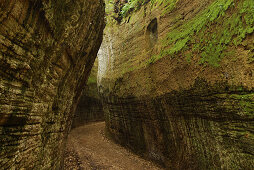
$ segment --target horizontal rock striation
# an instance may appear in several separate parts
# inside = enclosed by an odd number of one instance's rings
[[[80,100],[77,106],[76,112],[75,112],[72,125],[73,128],[83,125],[89,122],[102,121],[104,120],[104,115],[102,103],[98,93],[97,84],[98,61],[97,59],[96,59],[93,66],[92,70],[85,88],[80,98]]]
[[[102,40],[102,33],[104,26],[104,4],[102,0],[90,0],[86,1],[80,0],[73,1],[65,0],[54,1],[50,0],[45,1],[41,0],[32,1],[28,0],[1,0],[0,3],[0,168],[5,169],[60,169],[65,142],[65,139],[70,128],[71,122],[79,97],[86,82]]]
[[[198,0],[160,1],[154,0],[131,10],[122,19],[120,23],[110,18],[110,12],[108,12],[107,21],[109,23],[104,32],[104,39],[99,54],[99,91],[102,97],[108,133],[114,140],[138,153],[163,165],[169,169],[254,169],[254,152],[253,148],[254,130],[254,66],[253,53],[254,47],[253,40],[254,36],[253,1],[249,0],[224,0],[202,1]],[[150,2],[156,2],[153,6]]]
[[[80,101],[77,107],[73,121],[72,126],[73,127],[77,127],[84,124],[89,122],[102,121],[104,120],[104,115],[102,103],[100,99],[91,97],[91,96],[82,95],[80,99]]]
[[[191,89],[178,92],[177,91],[153,98],[145,97],[141,98],[133,97],[120,98],[116,96],[114,97],[104,97],[103,103],[107,128],[107,132],[115,141],[139,154],[160,164],[169,169],[254,169],[254,116],[253,112],[254,104],[254,91],[249,91],[235,87],[228,90],[228,85],[217,85],[217,89],[211,87],[203,81],[198,81]]]

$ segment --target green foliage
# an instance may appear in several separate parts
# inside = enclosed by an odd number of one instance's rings
[[[177,54],[181,52],[184,54],[184,51],[191,50],[192,54],[200,54],[201,58],[199,62],[201,64],[205,64],[207,63],[213,66],[218,67],[220,61],[226,54],[225,50],[229,44],[235,45],[239,45],[243,40],[246,36],[254,31],[254,0],[242,0],[238,1],[230,0],[218,0],[213,2],[209,7],[190,21],[180,26],[176,25],[163,41],[163,48],[164,48],[158,56],[153,56],[152,62],[154,62],[160,58],[165,56],[169,56],[173,57]],[[233,11],[233,14],[226,14],[227,9]]]
[[[106,2],[105,0],[106,6],[105,7],[105,11],[106,15],[111,15],[113,13],[114,9],[114,0],[107,0]]]
[[[152,7],[156,7],[160,6],[160,8],[163,8],[163,15],[167,13],[168,13],[174,9],[176,4],[178,0],[151,0],[150,2]],[[121,14],[124,18],[125,17],[132,11],[134,11],[136,10],[142,5],[146,2],[148,1],[146,0],[128,0],[128,3],[125,4],[121,10]]]
[[[128,0],[128,3],[125,4],[121,10],[121,14],[124,18],[125,17],[129,14],[129,12],[136,9],[141,6],[144,2],[144,0]]]
[[[97,83],[97,81],[96,77],[90,76],[88,79],[87,85],[88,84],[93,84]]]
[[[157,56],[153,56],[148,60],[147,64],[151,64],[155,62],[157,60]]]
[[[176,7],[176,2],[177,4],[178,0],[151,0],[151,5],[155,7],[159,7],[163,9],[163,11],[162,15],[164,15],[170,12]]]

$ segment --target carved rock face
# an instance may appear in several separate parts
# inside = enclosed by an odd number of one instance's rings
[[[76,109],[72,123],[72,128],[78,127],[88,123],[88,122],[103,121],[104,119],[104,114],[102,105],[97,88],[97,80],[98,64],[98,60],[95,60],[92,70],[87,82],[86,86],[83,91]]]
[[[98,56],[99,62],[98,83],[100,92],[102,97],[108,134],[119,143],[148,158],[160,163],[170,169],[254,169],[254,78],[253,41],[254,37],[253,30],[253,10],[254,1],[248,0],[231,1],[209,0],[179,0],[177,1],[162,1],[171,4],[151,7],[149,3],[133,10],[119,24],[107,16],[109,26],[105,27],[103,43]],[[223,6],[224,11],[216,13]]]
[[[93,63],[102,40],[102,33],[104,26],[104,5],[102,0],[77,0],[73,1],[63,0],[54,1],[48,0],[38,0],[34,1],[26,0],[1,0],[0,5],[0,111],[0,167],[4,169],[18,169],[22,168],[35,169],[59,169],[61,166],[61,162],[65,138],[71,125],[71,120],[80,95],[90,72]]]

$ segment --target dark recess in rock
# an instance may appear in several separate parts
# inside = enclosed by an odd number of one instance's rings
[[[150,47],[152,48],[154,46],[158,39],[158,25],[157,18],[154,18],[149,24],[147,27],[147,33],[146,31],[147,37],[148,40],[146,41],[150,42]]]

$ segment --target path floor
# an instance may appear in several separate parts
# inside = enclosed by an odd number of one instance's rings
[[[72,170],[76,169],[77,170],[81,169],[88,170],[157,170],[161,169],[152,163],[148,161],[141,158],[120,146],[105,138],[104,132],[105,124],[103,121],[98,123],[94,123],[86,125],[73,129],[69,135],[67,143],[67,146],[65,154],[65,170]]]

